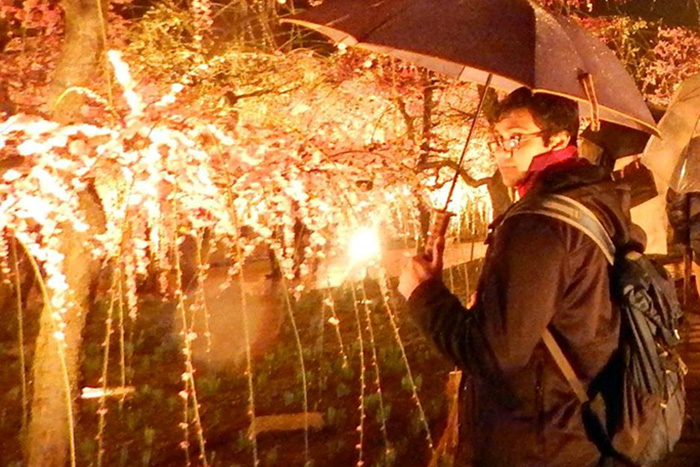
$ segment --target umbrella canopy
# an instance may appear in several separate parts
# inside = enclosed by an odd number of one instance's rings
[[[483,84],[489,74],[493,75],[492,86],[508,92],[524,85],[533,90],[567,97],[579,101],[583,115],[595,111],[600,119],[613,122],[648,133],[657,133],[655,123],[632,79],[610,49],[566,18],[554,16],[526,0],[326,0],[322,5],[281,20],[311,28],[329,37],[337,43],[389,54],[454,78]],[[581,82],[582,76],[588,76],[588,89]]]
[[[661,138],[653,136],[649,139],[642,156],[642,162],[646,165],[662,180],[668,184],[670,188],[678,192],[700,192],[700,75],[694,75],[684,81],[677,90],[667,111],[659,123]]]

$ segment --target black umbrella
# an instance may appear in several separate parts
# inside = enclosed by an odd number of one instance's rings
[[[584,30],[566,18],[553,16],[537,5],[526,0],[326,0],[322,5],[282,20],[312,28],[338,43],[388,54],[458,79],[484,84],[488,75],[493,75],[491,86],[508,91],[524,85],[536,92],[544,92],[574,99],[581,104],[582,114],[646,132],[658,134],[654,121],[632,79],[610,49]]]

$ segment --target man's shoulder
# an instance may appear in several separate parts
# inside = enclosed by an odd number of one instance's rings
[[[537,197],[556,195],[568,197],[585,206],[603,226],[606,232],[612,239],[615,244],[625,244],[629,242],[631,225],[630,216],[629,190],[619,185],[609,176],[603,176],[604,172],[600,168],[598,177],[590,177],[589,183],[571,183],[553,187],[549,190],[543,190],[531,195]],[[587,177],[581,177],[584,181]]]
[[[494,245],[498,244],[500,249],[505,247],[517,250],[535,247],[554,249],[557,244],[564,244],[571,235],[573,227],[558,219],[546,215],[524,205],[514,205],[498,222],[497,226],[493,229],[488,242]]]
[[[550,195],[524,198],[514,205],[502,218],[491,239],[496,251],[502,254],[532,252],[532,259],[538,261],[554,255],[570,255],[574,252],[602,248],[601,252],[609,256],[605,251],[615,251],[608,228],[599,218],[599,215],[583,203],[563,195]],[[617,229],[617,225],[609,227],[610,231]]]

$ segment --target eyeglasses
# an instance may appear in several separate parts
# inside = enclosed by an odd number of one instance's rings
[[[488,143],[488,147],[491,152],[495,152],[500,149],[506,152],[513,152],[520,148],[523,142],[542,136],[545,132],[543,131],[527,134],[516,134],[507,139],[502,138],[498,135],[493,135],[491,140]]]

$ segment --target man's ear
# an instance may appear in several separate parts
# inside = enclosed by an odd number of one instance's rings
[[[563,130],[550,136],[549,141],[549,145],[550,150],[558,150],[563,149],[569,145],[571,141],[571,134],[567,131]]]

